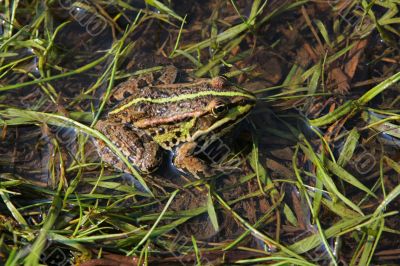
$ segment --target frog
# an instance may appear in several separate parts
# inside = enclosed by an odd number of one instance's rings
[[[142,173],[152,173],[160,166],[164,152],[172,152],[172,164],[177,170],[197,178],[212,176],[216,172],[211,163],[198,156],[195,151],[200,142],[210,143],[224,135],[248,115],[255,105],[256,101],[255,95],[233,83],[223,76],[219,76],[212,78],[200,78],[192,77],[188,71],[181,70],[172,65],[168,65],[157,71],[144,74],[131,78],[120,84],[112,91],[107,106],[111,106],[104,116],[95,124],[95,128],[112,142],[138,171]],[[103,141],[97,139],[95,143],[98,152],[103,161],[122,172],[130,173],[129,169],[119,157],[115,155]]]

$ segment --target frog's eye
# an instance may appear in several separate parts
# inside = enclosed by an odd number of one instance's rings
[[[217,116],[225,113],[228,111],[228,106],[226,104],[220,103],[221,104],[217,104],[212,110],[212,113]]]

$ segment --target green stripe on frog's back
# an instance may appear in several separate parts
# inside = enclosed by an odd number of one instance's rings
[[[212,96],[235,97],[243,97],[255,100],[255,97],[252,95],[247,93],[231,90],[233,91],[222,91],[209,90],[205,91],[202,91],[194,93],[185,94],[169,97],[159,98],[139,97],[132,100],[125,104],[120,106],[108,113],[111,114],[116,114],[136,104],[144,102],[159,104],[182,101],[208,96]]]

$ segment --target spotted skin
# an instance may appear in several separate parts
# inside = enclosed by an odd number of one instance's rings
[[[133,165],[142,172],[151,172],[160,164],[161,152],[166,149],[175,153],[174,163],[177,168],[196,176],[201,172],[203,177],[213,173],[205,162],[194,156],[193,152],[199,139],[216,138],[225,133],[248,114],[255,104],[255,96],[232,85],[224,77],[218,77],[213,79],[187,78],[183,80],[177,81],[177,76],[189,76],[184,71],[182,75],[178,74],[179,70],[172,66],[168,66],[159,73],[146,74],[122,83],[113,91],[110,103],[112,106],[106,116],[99,120],[95,127],[115,144]],[[115,154],[101,141],[96,141],[95,143],[103,160],[121,171],[130,172]]]

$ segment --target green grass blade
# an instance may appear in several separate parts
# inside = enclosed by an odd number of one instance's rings
[[[215,210],[214,203],[211,196],[211,192],[209,192],[207,196],[207,210],[209,217],[214,229],[217,232],[219,230],[219,226],[217,214]]]
[[[171,9],[165,5],[161,2],[157,0],[145,0],[146,3],[156,8],[160,11],[173,17],[181,21],[184,21],[184,19],[177,14]]]
[[[313,162],[316,167],[320,172],[320,178],[321,178],[323,182],[325,187],[330,191],[331,195],[331,197],[336,197],[340,199],[348,206],[362,215],[364,215],[360,208],[356,205],[349,199],[342,194],[337,188],[331,177],[328,175],[322,163],[318,157],[314,152],[312,148],[308,142],[306,140],[307,147],[300,144],[300,146],[303,151],[309,159]]]
[[[26,82],[9,85],[4,86],[0,87],[0,92],[9,90],[22,88],[28,86],[50,81],[67,77],[69,76],[78,74],[86,71],[96,66],[107,59],[108,55],[108,54],[105,55],[97,59],[86,65],[74,70],[60,74],[51,76],[48,77]]]
[[[400,72],[398,72],[384,81],[380,83],[371,89],[363,95],[358,99],[358,104],[361,105],[365,105],[379,94],[381,93],[388,88],[394,85],[398,82],[400,81]]]
[[[19,124],[33,124],[37,122],[49,124],[61,127],[67,127],[74,128],[92,136],[100,139],[105,142],[108,147],[126,164],[131,172],[138,180],[151,197],[152,194],[145,181],[137,171],[130,163],[128,160],[114,144],[106,137],[102,134],[96,130],[69,118],[55,114],[39,112],[10,108],[0,112],[0,116],[5,117],[13,123],[15,118]],[[0,125],[5,125],[8,123],[0,120]]]
[[[46,217],[43,225],[40,231],[38,236],[32,246],[29,254],[24,261],[24,265],[29,266],[35,266],[39,264],[40,256],[44,248],[47,241],[48,236],[48,232],[50,231],[54,224],[61,210],[62,206],[62,199],[61,195],[62,189],[64,185],[63,178],[60,178],[59,183],[56,194],[54,197],[47,216]]]
[[[150,229],[137,245],[126,255],[130,256],[128,255],[133,255],[138,248],[148,240],[152,233],[155,229],[161,220],[163,216],[172,202],[179,190],[175,190],[171,195],[164,207],[162,211],[157,219],[153,225]]]
[[[328,169],[334,174],[340,178],[344,181],[363,191],[367,193],[371,196],[375,198],[377,198],[377,196],[368,188],[363,184],[355,177],[348,172],[337,164],[327,159],[326,158],[325,162]]]
[[[318,127],[333,123],[334,122],[338,120],[342,117],[351,112],[355,109],[355,102],[351,100],[346,102],[335,110],[334,111],[323,116],[315,119],[309,120],[309,123],[311,126]]]
[[[337,164],[342,167],[345,167],[346,165],[351,159],[357,146],[360,135],[358,132],[357,128],[353,128],[350,132],[344,144],[342,149],[341,149],[339,157],[337,161]]]

